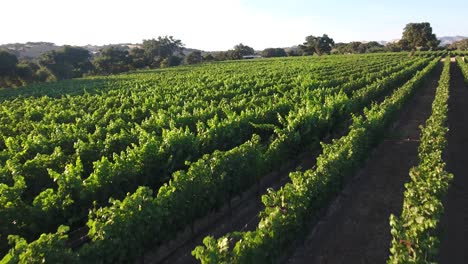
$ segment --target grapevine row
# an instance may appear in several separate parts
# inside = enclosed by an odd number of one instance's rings
[[[254,183],[260,175],[264,175],[264,168],[273,168],[278,161],[290,157],[298,147],[322,137],[337,121],[341,120],[348,114],[362,108],[377,96],[403,82],[428,63],[425,59],[412,67],[391,75],[374,84],[358,90],[349,97],[342,93],[325,97],[322,104],[308,104],[288,116],[288,123],[273,142],[266,148],[261,143],[258,136],[231,150],[224,152],[216,151],[191,164],[188,170],[175,173],[170,183],[161,187],[156,197],[152,198],[152,191],[144,186],[121,201],[113,200],[111,207],[95,209],[88,220],[89,232],[92,242],[84,246],[75,257],[81,261],[92,262],[104,259],[109,262],[130,260],[140,255],[147,249],[170,239],[180,230],[211,210],[220,206],[234,195]],[[62,237],[59,233],[42,236],[43,240],[36,241],[19,249],[17,245],[7,257],[20,257],[30,251],[30,246],[40,244],[45,247],[40,250],[46,250],[47,246],[40,242],[58,239]],[[318,101],[316,98],[306,98],[312,102]]]
[[[406,189],[404,193],[403,209],[400,217],[394,215],[390,215],[390,221],[392,240],[390,251],[391,253],[388,263],[436,263],[440,236],[438,228],[440,220],[444,210],[442,200],[447,193],[449,185],[454,176],[446,171],[442,155],[447,143],[446,136],[448,129],[446,124],[447,118],[450,80],[450,59],[446,58],[432,107],[432,113],[421,130],[421,140],[418,151],[419,165],[410,169],[410,182],[405,184]]]
[[[323,144],[323,152],[317,159],[316,168],[302,172],[298,171],[290,174],[291,182],[277,191],[271,191],[262,197],[262,201],[265,205],[265,210],[261,212],[261,219],[257,229],[251,232],[235,232],[217,239],[210,237],[204,238],[204,246],[199,246],[193,251],[193,255],[203,263],[273,263],[281,257],[292,241],[303,231],[307,220],[323,207],[340,188],[343,176],[353,173],[367,156],[372,148],[381,138],[383,132],[415,90],[435,67],[440,59],[435,59],[426,67],[405,84],[379,105],[375,105],[361,116],[355,117],[347,135],[329,144]]]
[[[216,148],[229,149],[250,138],[252,134],[262,132],[251,125],[253,123],[274,125],[278,127],[282,126],[277,119],[277,112],[284,116],[294,107],[289,103],[285,102],[261,111],[249,112],[244,112],[241,116],[215,122],[213,127],[205,137],[199,138],[187,131],[174,129],[166,133],[164,141],[148,133],[140,133],[141,144],[113,157],[113,161],[104,158],[94,164],[95,169],[86,180],[82,181],[83,165],[79,159],[74,163],[67,165],[64,173],[59,173],[49,169],[49,173],[57,185],[57,189],[47,189],[39,194],[34,200],[32,208],[20,200],[21,195],[26,192],[26,185],[22,184],[24,180],[20,176],[15,179],[18,183],[2,191],[4,193],[16,190],[15,195],[8,200],[15,202],[5,211],[5,219],[9,219],[9,225],[3,225],[2,234],[11,234],[11,230],[25,226],[23,232],[30,234],[46,232],[46,227],[55,228],[62,223],[72,224],[86,217],[89,208],[95,204],[100,205],[107,201],[109,196],[118,197],[124,197],[125,193],[136,189],[139,185],[154,186],[160,186],[175,170],[183,168],[185,160],[190,157],[194,159],[204,153],[210,153]],[[381,75],[371,75],[346,84],[343,89],[350,93],[359,86],[374,80]],[[338,92],[339,89],[323,89],[316,92],[303,92],[297,97],[321,98],[323,90],[327,93]],[[266,133],[262,133],[262,138],[268,138],[273,131]],[[395,70],[389,69],[380,73],[390,74]],[[236,140],[229,140],[233,137],[227,135],[236,135]],[[26,223],[22,225],[11,224],[15,222]],[[420,62],[411,67],[420,67]],[[31,226],[27,221],[37,224]],[[407,72],[408,68],[400,71]]]

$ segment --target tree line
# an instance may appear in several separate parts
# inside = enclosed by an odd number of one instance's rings
[[[202,51],[194,50],[186,54],[182,53],[184,45],[181,40],[176,39],[171,36],[166,36],[155,39],[143,40],[142,44],[134,48],[129,48],[125,46],[109,46],[92,55],[87,49],[67,45],[59,49],[46,52],[34,60],[19,60],[16,55],[4,50],[0,50],[0,87],[16,87],[39,82],[48,82],[81,77],[91,75],[102,75],[115,74],[140,69],[147,69],[162,68],[184,64],[196,64],[205,61],[213,61],[241,59],[245,56],[255,54],[254,49],[241,43],[235,46],[232,50],[202,54]]]
[[[139,47],[131,48],[120,46],[114,46],[106,47],[96,54],[92,54],[87,50],[81,47],[65,46],[58,50],[46,52],[34,61],[20,60],[15,55],[5,51],[0,51],[0,87],[16,87],[39,82],[48,82],[74,78],[90,75],[103,75],[120,73],[140,69],[162,68],[184,64],[194,64],[205,62],[242,59],[246,56],[255,54],[265,58],[274,57],[299,56],[334,54],[353,54],[362,53],[431,50],[439,49],[440,42],[433,33],[429,22],[407,24],[399,41],[390,43],[385,46],[375,41],[365,43],[363,42],[335,43],[333,39],[326,34],[319,36],[307,36],[304,43],[300,44],[295,48],[286,49],[280,48],[267,48],[260,52],[256,52],[252,47],[240,43],[228,51],[212,52],[203,52],[194,50],[185,55],[182,41],[170,36],[159,37],[155,39],[144,40]],[[446,48],[468,50],[468,40],[458,42]]]
[[[18,60],[17,56],[6,51],[0,51],[0,87],[15,87],[37,82],[44,82],[55,81],[74,78],[90,75],[101,75],[118,73],[145,68],[157,68],[178,65],[182,62],[183,57],[179,54],[183,46],[182,42],[170,36],[166,36],[155,39],[143,40],[141,47],[130,49],[120,46],[112,46],[104,48],[98,53],[93,55],[87,50],[81,47],[65,46],[57,50],[50,51],[43,54],[33,61],[23,60]]]

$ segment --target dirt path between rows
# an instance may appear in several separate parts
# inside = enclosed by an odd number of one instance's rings
[[[374,264],[385,263],[388,258],[391,238],[389,222],[389,215],[393,213],[400,214],[402,208],[404,185],[409,179],[408,173],[411,167],[417,165],[417,151],[419,143],[420,132],[419,125],[423,124],[431,112],[431,107],[442,68],[440,64],[425,86],[421,88],[404,108],[394,129],[390,130],[384,142],[378,145],[357,175],[350,179],[340,194],[332,203],[325,214],[314,226],[286,263],[305,263],[370,263]]]
[[[449,264],[468,263],[468,172],[467,168],[468,164],[468,87],[464,84],[464,80],[461,72],[456,63],[452,62],[451,69],[451,75],[448,120],[449,131],[447,135],[447,146],[445,159],[447,164],[447,171],[454,173],[454,179],[449,189],[448,194],[444,203],[445,211],[441,223],[443,235],[441,239],[440,254],[440,264]]]

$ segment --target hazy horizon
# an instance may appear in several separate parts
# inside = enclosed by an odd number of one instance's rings
[[[44,41],[61,45],[66,44],[83,46],[88,44],[99,45],[122,43],[140,43],[144,39],[150,39],[159,36],[170,35],[182,40],[186,47],[210,51],[231,49],[235,44],[243,43],[259,50],[270,47],[287,47],[302,43],[306,35],[318,35],[327,34],[337,42],[364,41],[388,41],[400,38],[405,24],[412,22],[430,22],[434,32],[438,37],[459,35],[468,36],[468,21],[457,17],[456,10],[468,10],[468,2],[456,0],[447,5],[439,1],[418,1],[406,2],[401,0],[376,2],[367,0],[354,1],[350,3],[340,3],[336,0],[318,3],[302,0],[293,0],[289,2],[260,0],[251,1],[241,0],[227,0],[222,2],[211,0],[192,1],[184,0],[178,2],[141,0],[127,1],[122,0],[94,2],[90,0],[70,0],[65,6],[62,1],[46,0],[41,1],[25,0],[5,2],[1,7],[6,11],[0,19],[0,24],[9,26],[3,28],[0,44]]]

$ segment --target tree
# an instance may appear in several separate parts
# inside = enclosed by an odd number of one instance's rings
[[[185,59],[186,63],[189,64],[197,64],[202,62],[202,55],[200,51],[193,51],[187,55]]]
[[[143,49],[146,57],[148,61],[148,66],[156,68],[156,67],[160,67],[161,62],[165,59],[167,59],[172,56],[173,56],[175,52],[180,52],[183,46],[184,46],[181,40],[174,39],[172,36],[166,36],[162,37],[158,37],[157,39],[143,40]]]
[[[15,74],[16,66],[18,62],[17,56],[6,51],[1,50],[0,53],[0,76],[10,76]]]
[[[399,42],[391,42],[386,44],[384,49],[386,50],[384,51],[393,52],[398,52],[402,51],[401,44],[400,46]]]
[[[268,48],[264,49],[261,53],[262,57],[268,58],[271,57],[275,57],[276,53],[275,49],[273,48]]]
[[[165,58],[160,62],[160,66],[161,68],[165,68],[167,67],[180,65],[183,60],[183,58],[176,56],[170,56],[166,58]]]
[[[23,60],[19,62],[15,54],[12,54],[6,51],[0,51],[0,87],[4,88],[11,87],[18,87],[37,82],[44,82],[50,80],[51,74],[46,70],[42,68],[37,64],[31,61]]]
[[[336,54],[358,54],[367,53],[380,52],[384,52],[384,46],[379,43],[375,41],[371,41],[371,42],[364,43],[360,42],[340,43],[335,44],[333,49],[333,53]]]
[[[406,25],[404,29],[402,38],[400,42],[403,41],[402,48],[406,50],[410,49],[414,51],[414,50],[419,49],[423,50],[436,49],[441,42],[436,38],[436,35],[432,33],[432,28],[428,22],[424,22],[422,23],[410,23]]]
[[[214,59],[217,61],[221,61],[230,59],[229,56],[229,52],[227,51],[222,51],[214,53]]]
[[[334,43],[333,39],[329,38],[327,34],[325,34],[321,37],[312,36],[307,36],[306,38],[306,42],[302,43],[304,44],[299,46],[303,51],[305,55],[312,55],[315,53],[318,55],[326,54],[330,54],[331,50],[334,45]]]
[[[350,45],[350,49],[352,52],[353,53],[358,53],[360,54],[372,52],[372,51],[382,49],[383,47],[384,46],[375,41],[373,41],[366,43],[356,42],[352,42],[348,45]]]
[[[99,56],[95,57],[93,61],[95,68],[96,72],[103,74],[114,74],[124,72],[129,70],[132,61],[127,50],[119,47],[112,46],[102,50]]]
[[[375,41],[372,41],[364,44],[365,46],[366,53],[383,52],[384,50],[384,46],[381,44]]]
[[[133,69],[138,69],[146,67],[148,65],[148,61],[146,57],[145,58],[145,53],[144,49],[138,48],[132,48],[134,49],[130,49],[129,55],[131,60],[132,60],[131,64]]]
[[[48,69],[58,80],[74,78],[78,77],[82,77],[84,73],[86,73],[92,70],[92,65],[90,61],[91,56],[88,50],[79,47],[66,46],[56,51],[54,50],[43,54],[39,59],[39,64],[44,67]]]
[[[331,52],[333,54],[345,54],[349,53],[348,49],[347,51],[348,45],[347,43],[335,43],[335,44]]]
[[[349,53],[357,54],[358,53],[363,53],[365,52],[365,48],[362,44],[364,43],[358,42],[350,42],[347,49]]]
[[[303,56],[304,54],[303,50],[299,47],[298,48],[296,47],[292,47],[294,48],[289,48],[286,52],[288,57],[289,56],[291,57],[296,56]]]
[[[24,85],[37,82],[41,82],[47,80],[47,77],[41,76],[38,75],[40,68],[37,64],[30,61],[20,61],[16,66],[16,73],[17,77],[21,80],[23,85]]]
[[[450,49],[454,50],[456,49],[465,51],[468,50],[468,39],[464,39],[453,43],[450,45],[449,46]]]
[[[284,57],[288,56],[285,50],[281,48],[268,48],[264,50],[263,50],[261,54],[263,55],[261,56],[267,58],[270,57]]]
[[[246,45],[244,45],[241,43],[239,44],[234,46],[234,50],[230,50],[228,51],[229,55],[228,56],[229,58],[234,60],[237,59],[242,59],[243,56],[252,55],[256,52],[255,51],[253,48]]]
[[[206,62],[209,61],[214,61],[215,59],[215,58],[211,53],[207,53],[209,54],[204,55],[202,60]]]

